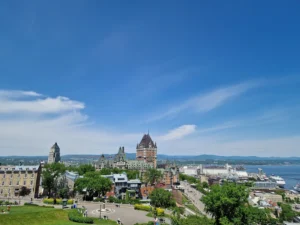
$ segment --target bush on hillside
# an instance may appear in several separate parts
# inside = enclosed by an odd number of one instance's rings
[[[135,204],[134,207],[135,210],[149,211],[148,212],[155,210],[154,209],[153,207],[149,205]],[[159,216],[164,216],[164,209],[160,208],[156,208],[156,215]]]
[[[24,203],[24,206],[40,206],[38,204],[28,203]]]
[[[76,222],[80,223],[93,224],[93,219],[88,217],[83,217],[83,215],[75,209],[76,210],[72,210],[68,213],[68,217],[70,221]]]
[[[43,202],[45,204],[54,204],[54,199],[52,198],[48,198],[50,199],[44,199]],[[56,204],[61,205],[62,203],[62,199],[56,199]],[[67,203],[68,205],[73,204],[73,200],[72,199],[68,199],[70,200],[67,200]]]

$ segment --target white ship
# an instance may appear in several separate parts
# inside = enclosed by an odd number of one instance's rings
[[[294,187],[294,191],[295,190],[300,193],[300,183],[298,184]]]
[[[274,182],[276,182],[277,186],[281,188],[284,188],[285,184],[286,184],[284,179],[279,176],[276,176],[272,175],[271,177],[270,175],[270,180]]]

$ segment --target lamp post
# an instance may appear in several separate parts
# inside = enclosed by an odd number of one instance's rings
[[[102,205],[100,201],[100,215],[99,219],[101,220],[101,209]]]

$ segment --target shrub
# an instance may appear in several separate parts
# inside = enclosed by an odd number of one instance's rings
[[[40,206],[38,204],[28,203],[24,203],[24,205],[29,206]]]
[[[164,209],[158,208],[156,208],[157,216],[164,216]]]
[[[138,210],[147,211],[151,211],[152,209],[152,207],[148,205],[136,204],[134,205],[134,209]]]
[[[68,217],[70,221],[81,223],[93,224],[93,219],[88,217],[82,217],[84,216],[75,209],[73,210],[72,210],[68,213]]]
[[[153,207],[149,205],[135,204],[134,207],[135,210],[150,211],[154,210],[153,209]],[[164,216],[164,209],[160,208],[156,208],[156,215],[159,216]]]
[[[54,204],[54,199],[52,198],[48,198],[50,199],[45,199],[44,198],[43,203],[48,204]],[[56,204],[57,204],[61,205],[62,203],[62,199],[56,199]],[[72,199],[68,199],[70,200],[67,200],[67,204],[73,204],[74,201]]]

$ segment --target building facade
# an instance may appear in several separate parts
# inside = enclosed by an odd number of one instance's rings
[[[23,186],[31,190],[29,197],[38,197],[40,181],[41,171],[41,167],[40,165],[32,166],[25,166],[19,165],[21,166],[0,166],[0,196],[3,197],[17,197],[19,196],[19,192]]]
[[[55,163],[60,161],[61,160],[60,155],[60,149],[57,143],[56,143],[51,147],[48,158],[48,162],[49,164],[51,163]]]
[[[102,175],[102,176],[107,178],[110,179],[113,184],[113,189],[115,197],[124,199],[126,192],[129,192],[130,197],[132,197],[136,198],[140,197],[140,193],[141,181],[138,179],[128,180],[127,174],[125,173],[121,173],[123,174],[116,174],[106,175]]]
[[[96,170],[100,170],[104,168],[117,168],[121,169],[140,170],[146,170],[152,168],[153,168],[153,163],[149,163],[144,161],[136,160],[128,160],[126,157],[125,149],[124,147],[120,147],[118,153],[113,157],[109,157],[107,158],[102,154],[99,159],[95,164],[95,166]]]
[[[149,134],[145,134],[139,144],[137,144],[136,151],[136,159],[139,161],[143,161],[147,163],[153,164],[153,168],[156,168],[157,166],[157,147],[156,143],[154,143]]]

